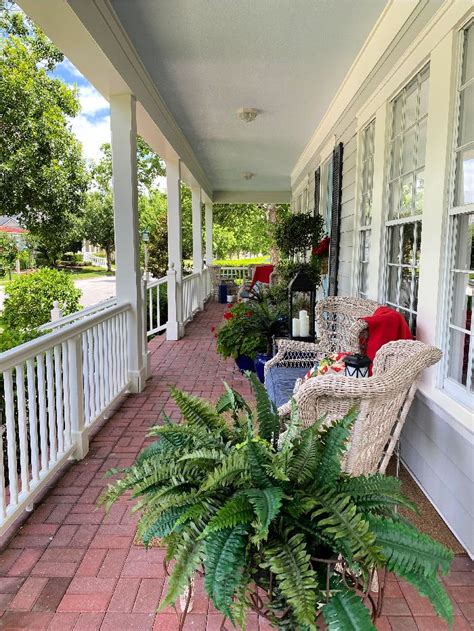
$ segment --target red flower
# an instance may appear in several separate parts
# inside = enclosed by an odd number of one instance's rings
[[[253,312],[251,311],[247,311],[246,313],[245,311],[245,316],[247,317],[251,317],[253,316]]]
[[[232,303],[228,303],[227,307],[228,309],[232,309],[233,308],[233,304]]]
[[[315,256],[327,256],[329,252],[330,240],[328,236],[324,238],[312,249],[312,255]]]
[[[224,314],[224,318],[227,320],[229,320],[233,318],[235,316],[232,313],[228,312]]]
[[[216,328],[215,326],[211,326],[210,328],[211,332],[213,332],[217,329]]]

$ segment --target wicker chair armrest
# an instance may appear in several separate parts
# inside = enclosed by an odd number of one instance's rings
[[[311,368],[319,358],[325,355],[324,351],[320,348],[319,344],[285,339],[281,339],[276,341],[278,350],[274,357],[265,363],[265,376],[271,367],[298,367]]]

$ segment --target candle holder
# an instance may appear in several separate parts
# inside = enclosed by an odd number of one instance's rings
[[[316,292],[315,285],[305,273],[299,271],[289,284],[288,289],[289,311],[289,335],[290,339],[310,342],[314,342],[315,330],[315,300]]]
[[[357,354],[348,355],[343,358],[345,365],[345,370],[344,374],[347,376],[359,378],[364,377],[368,377],[369,375],[370,366],[372,362],[369,357],[365,355]]]

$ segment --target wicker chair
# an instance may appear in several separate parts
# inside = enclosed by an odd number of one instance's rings
[[[209,270],[214,299],[218,299],[218,295],[219,287],[221,280],[221,266],[215,265],[210,265],[208,268]]]
[[[312,424],[315,420],[325,416],[328,421],[342,418],[354,405],[360,411],[353,427],[351,442],[344,461],[344,470],[351,475],[371,474],[377,472],[384,473],[398,440],[416,390],[416,381],[424,369],[438,362],[442,355],[441,350],[417,341],[407,340],[400,340],[385,344],[377,353],[373,365],[373,376],[368,378],[357,378],[340,375],[327,375],[310,379],[302,383],[295,392],[294,397],[302,424],[306,426]],[[283,419],[290,413],[290,402],[279,408],[280,415]]]
[[[320,301],[316,304],[315,314],[318,342],[312,343],[283,339],[277,341],[278,353],[265,364],[265,376],[272,367],[304,367],[311,368],[317,360],[331,353],[341,351],[355,353],[360,352],[360,338],[367,325],[361,318],[372,315],[380,305],[375,301],[353,297],[341,297],[330,297]]]

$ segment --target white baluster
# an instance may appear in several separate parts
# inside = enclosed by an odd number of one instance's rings
[[[93,419],[95,415],[95,372],[94,349],[94,339],[93,330],[89,329],[87,331],[87,340],[88,372],[87,374],[89,382],[89,400],[86,399],[86,405],[85,409],[86,419],[86,423],[89,424]]]
[[[8,370],[3,373],[4,384],[5,400],[6,428],[7,430],[7,449],[8,465],[9,487],[10,505],[16,506],[18,502],[17,458],[16,455],[16,438],[14,414],[14,406],[13,387],[12,370]]]
[[[37,370],[37,378],[39,421],[40,435],[41,457],[41,476],[45,475],[48,469],[48,432],[47,421],[46,386],[45,378],[44,355],[42,354],[36,356]]]
[[[39,480],[39,457],[38,434],[37,403],[36,396],[34,359],[27,359],[27,381],[28,403],[29,427],[32,479],[33,483],[37,483]]]
[[[27,493],[29,490],[29,468],[28,441],[26,417],[26,403],[23,365],[21,364],[16,366],[15,370],[16,374],[17,400],[18,429],[20,454],[21,493]]]
[[[45,354],[46,358],[46,370],[47,390],[48,412],[49,443],[50,447],[49,454],[49,467],[53,466],[57,459],[57,445],[56,422],[56,415],[54,397],[54,384],[53,361],[52,351],[48,349]]]
[[[0,518],[2,522],[6,515],[6,509],[5,486],[4,456],[3,448],[4,442],[4,428],[0,426]]]
[[[82,357],[82,344],[81,335],[68,340],[68,354],[69,364],[70,386],[71,394],[70,398],[71,404],[71,419],[72,441],[76,447],[75,454],[75,459],[83,459],[89,451],[89,441],[87,429],[84,422],[84,404]]]
[[[99,416],[105,405],[105,400],[104,375],[104,343],[102,323],[99,323],[96,328],[97,330],[98,354],[98,373],[96,381],[99,391],[99,404],[97,412]]]
[[[54,358],[55,378],[54,382],[55,388],[56,412],[57,432],[58,455],[61,455],[64,451],[64,428],[63,407],[62,384],[62,368],[61,347],[57,344],[54,348]]]
[[[69,447],[71,443],[71,423],[70,400],[69,370],[68,349],[67,342],[63,342],[61,346],[62,362],[63,388],[64,416],[64,440],[65,448]]]
[[[93,352],[94,356],[93,365],[94,387],[94,412],[92,416],[91,421],[95,420],[95,418],[99,415],[101,406],[100,397],[100,387],[99,383],[100,377],[99,352],[98,327],[94,326],[92,330],[93,340]]]

